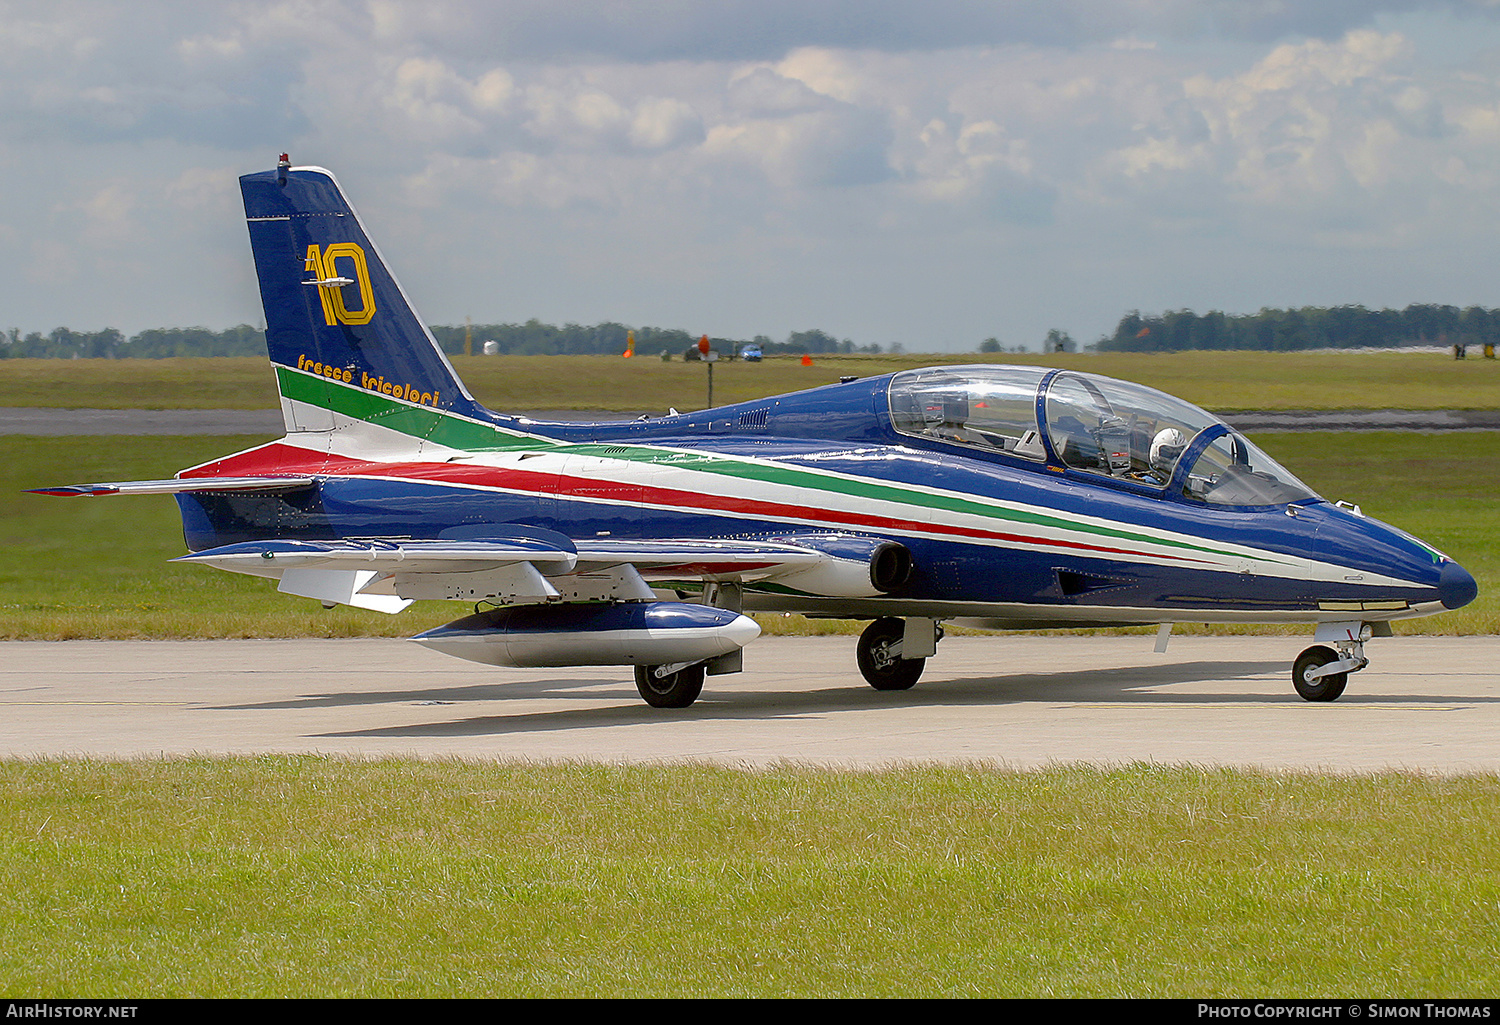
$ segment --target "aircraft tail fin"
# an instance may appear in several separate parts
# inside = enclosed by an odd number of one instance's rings
[[[245,175],[240,180],[251,243],[265,311],[268,352],[276,373],[288,432],[331,430],[339,417],[372,421],[415,406],[485,419],[485,412],[464,387],[445,355],[415,312],[330,171],[316,167],[291,167],[285,157],[275,170]]]

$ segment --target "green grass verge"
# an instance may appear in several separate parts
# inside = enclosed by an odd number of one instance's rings
[[[1144,766],[1015,773],[974,766],[837,774],[789,767],[753,773],[700,766],[516,765],[266,756],[252,759],[0,762],[0,846],[8,869],[0,886],[0,991],[7,997],[903,996],[1284,997],[1471,997],[1493,994],[1500,981],[1500,778],[1399,775],[1328,777]]]
[[[406,636],[457,617],[464,607],[447,603],[419,603],[398,617],[345,607],[324,611],[316,602],[279,593],[272,582],[168,561],[186,552],[176,502],[165,496],[60,499],[23,493],[24,489],[58,483],[165,478],[186,467],[269,439],[248,437],[52,438],[0,436],[0,639]]]
[[[1197,352],[1162,354],[995,355],[989,362],[1072,367],[1151,385],[1212,410],[1361,409],[1500,409],[1500,360],[1454,360],[1436,354]],[[0,360],[0,406],[86,408],[276,409],[274,379],[264,358],[142,360]],[[532,356],[528,357],[452,357],[459,375],[481,403],[501,411],[570,409],[620,411],[694,410],[706,404],[706,365],[644,357],[625,360],[615,356]],[[715,404],[739,402],[836,382],[841,375],[872,376],[926,365],[986,362],[977,354],[918,354],[898,356],[820,356],[807,368],[796,357],[775,357],[758,364],[722,362],[714,370]]]
[[[458,617],[467,607],[458,603],[421,602],[395,616],[341,607],[327,612],[310,600],[282,595],[268,581],[168,561],[184,552],[176,503],[165,496],[58,499],[21,493],[23,489],[61,483],[170,477],[177,470],[265,439],[222,437],[150,438],[37,438],[0,436],[0,639],[407,636]],[[1467,634],[1500,632],[1500,540],[1495,531],[1497,500],[1491,483],[1500,478],[1500,437],[1489,432],[1441,435],[1308,433],[1257,436],[1272,454],[1327,496],[1362,502],[1366,512],[1410,531],[1458,558],[1479,580],[1480,598],[1464,610],[1396,624],[1398,632]],[[857,632],[858,624],[766,615],[760,619],[769,634]],[[1212,632],[1286,632],[1287,628],[1213,628]]]

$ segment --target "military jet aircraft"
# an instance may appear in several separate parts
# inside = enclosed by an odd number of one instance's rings
[[[1390,634],[1390,621],[1461,607],[1476,597],[1474,578],[1440,551],[1345,504],[1327,502],[1214,415],[1153,389],[1092,374],[1026,366],[949,366],[912,370],[696,412],[605,423],[550,422],[487,410],[472,398],[420,320],[331,173],[282,160],[275,169],[240,179],[286,431],[283,439],[181,471],[175,479],[40,489],[62,495],[172,493],[179,504],[189,551],[181,560],[272,579],[287,594],[395,613],[418,598],[472,602],[473,613],[413,638],[438,651],[496,666],[632,665],[640,695],[654,707],[686,707],[699,696],[705,676],[741,670],[744,646],[760,633],[748,610],[871,620],[856,646],[863,678],[880,691],[912,687],[951,621],[999,629],[1159,624],[1159,648],[1177,622],[1313,624],[1316,642],[1294,661],[1293,687],[1307,701],[1334,701],[1366,662],[1364,641]]]

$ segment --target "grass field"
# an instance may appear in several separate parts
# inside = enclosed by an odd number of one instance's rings
[[[0,994],[8,998],[227,996],[715,996],[1492,997],[1500,983],[1500,778],[1270,774],[1149,766],[1014,773],[978,766],[847,773],[788,767],[759,773],[701,766],[520,765],[273,757],[116,762],[0,760]],[[457,603],[419,603],[395,618],[282,596],[267,582],[166,561],[183,551],[175,503],[164,497],[59,500],[19,493],[49,483],[155,478],[265,438],[0,438],[0,638],[408,635],[466,611]],[[1500,435],[1262,434],[1256,440],[1328,498],[1345,498],[1449,551],[1479,578],[1480,600],[1459,612],[1398,625],[1399,631],[1500,633],[1494,480],[1500,479]],[[1483,361],[1215,354],[1205,358],[1048,357],[1159,386],[1214,408],[1500,408],[1500,373]],[[263,360],[71,362],[59,384],[56,365],[0,364],[0,405],[261,408],[276,404]],[[636,359],[541,357],[462,363],[476,394],[498,408],[688,409],[700,402],[703,367]],[[722,366],[714,373],[721,402],[923,363],[864,360]]]
[[[989,361],[1080,368],[1157,387],[1212,410],[1363,409],[1500,409],[1500,360],[1455,360],[1434,354],[1201,352],[1166,354],[996,355]],[[247,358],[147,360],[0,360],[0,406],[83,408],[199,408],[270,409],[278,406],[274,383],[266,360]],[[504,411],[573,409],[615,411],[694,410],[706,404],[706,366],[646,357],[624,360],[615,356],[538,356],[530,357],[453,357],[455,367],[474,395],[491,408]],[[819,357],[807,368],[796,357],[777,357],[758,364],[721,362],[715,369],[715,402],[722,405],[836,382],[841,375],[872,376],[925,365],[983,362],[979,354]]]
[[[1076,768],[1021,774],[969,766],[839,774],[794,768],[749,772],[696,766],[545,766],[272,757],[137,762],[0,762],[0,846],[8,869],[0,886],[0,993],[7,997],[340,996],[701,996],[1492,997],[1500,980],[1500,778],[1320,777],[1136,766],[1107,772]]]
[[[325,612],[314,601],[281,595],[268,581],[167,561],[185,552],[175,501],[165,496],[58,499],[22,493],[23,489],[60,483],[170,477],[176,470],[266,439],[223,437],[149,438],[25,438],[0,436],[0,621],[0,639],[407,636],[458,617],[468,607],[458,603],[421,602],[396,617],[344,607]],[[1500,478],[1500,434],[1462,432],[1439,436],[1396,433],[1340,434],[1270,434],[1256,436],[1272,455],[1329,498],[1361,502],[1367,513],[1406,529],[1457,558],[1479,580],[1480,598],[1463,610],[1396,624],[1398,632],[1467,634],[1500,632],[1500,549],[1493,482]],[[762,616],[768,632],[822,632],[855,630],[851,624],[821,623]],[[1290,629],[1214,627],[1214,633]]]

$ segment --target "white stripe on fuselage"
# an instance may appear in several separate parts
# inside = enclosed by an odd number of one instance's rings
[[[832,482],[845,481],[908,493],[916,500],[872,509],[870,497],[822,488],[706,471],[685,466],[600,455],[601,441],[576,446],[538,437],[536,450],[473,451],[454,448],[334,412],[333,431],[291,434],[282,442],[315,453],[372,462],[457,462],[463,466],[519,467],[542,475],[567,472],[569,460],[587,459],[588,477],[620,484],[692,494],[709,493],[744,501],[799,507],[805,516],[705,508],[689,504],[647,504],[648,509],[741,520],[753,525],[777,524],[962,543],[1006,550],[1065,553],[1073,557],[1336,583],[1358,571],[1364,586],[1413,586],[1414,582],[1337,564],[1120,521],[1065,512],[1050,507],[974,496],[924,485],[888,482],[832,470],[758,457],[629,442],[619,444],[698,462],[708,459],[748,466],[763,465]],[[998,510],[1070,521],[1074,529],[941,508],[922,499],[985,502]],[[502,486],[421,480],[428,485],[516,495],[536,493]],[[842,521],[837,514],[877,516],[903,521],[899,526],[875,527]],[[595,506],[620,506],[619,500],[558,494],[558,502]],[[1029,535],[1035,541],[956,535],[943,528]],[[1163,538],[1157,542],[1114,537],[1109,529]],[[531,436],[496,427],[497,433],[520,440]],[[371,479],[410,480],[396,475],[360,474]],[[1080,550],[1078,545],[1127,550],[1123,552]],[[1212,552],[1177,547],[1174,543],[1215,548]]]

